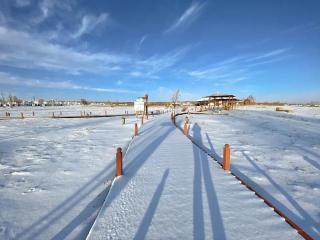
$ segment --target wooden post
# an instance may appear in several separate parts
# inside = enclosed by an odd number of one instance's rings
[[[60,110],[60,115],[61,117],[62,113]]]
[[[122,162],[123,158],[122,160],[122,150],[119,146],[119,148],[117,148],[116,159],[116,177],[123,175]]]
[[[107,116],[107,111],[105,111],[105,116]]]
[[[223,155],[223,169],[226,171],[230,171],[230,146],[229,144],[225,144],[224,146]]]
[[[134,135],[137,136],[138,136],[138,126],[136,122],[135,124],[134,131]]]
[[[144,114],[141,119],[141,125],[145,124],[144,123]]]
[[[187,136],[188,136],[189,126],[187,122],[185,122],[184,127],[184,135]]]
[[[55,116],[53,111],[52,114],[52,118],[56,117]]]
[[[35,116],[35,112],[33,110],[33,118]]]
[[[21,117],[23,120],[24,117],[23,113],[21,111]]]
[[[122,117],[122,125],[125,125],[125,117]]]

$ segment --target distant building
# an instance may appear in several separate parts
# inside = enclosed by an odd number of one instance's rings
[[[212,95],[206,96],[197,101],[196,105],[199,106],[205,107],[209,109],[215,109],[219,108],[220,109],[231,110],[235,108],[239,100],[233,95],[229,94],[214,94]]]

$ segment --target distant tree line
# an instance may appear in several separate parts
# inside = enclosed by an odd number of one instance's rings
[[[6,104],[15,105],[13,104],[17,105],[21,105],[23,101],[23,100],[18,98],[18,97],[13,94],[9,93],[7,97],[6,96],[5,94],[1,92],[0,95],[0,105],[2,105],[2,106]]]

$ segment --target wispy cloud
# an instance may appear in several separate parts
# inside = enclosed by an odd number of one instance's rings
[[[21,7],[22,8],[30,5],[31,4],[31,0],[15,0],[14,3],[16,7]]]
[[[139,71],[133,71],[129,73],[131,76],[135,77],[139,77],[143,76],[143,73]]]
[[[256,67],[260,65],[269,64],[283,60],[292,55],[289,54],[290,48],[282,48],[280,49],[276,49],[271,51],[258,54],[246,54],[230,58],[214,63],[209,66],[204,68],[191,70],[187,71],[188,75],[196,80],[204,80],[213,81],[218,86],[232,85],[242,81],[245,81],[260,72],[256,70]]]
[[[143,35],[138,43],[136,52],[139,52],[141,48],[141,47],[147,38],[149,36],[146,34],[144,35]]]
[[[190,47],[183,47],[185,48],[180,48],[172,51],[166,54],[158,55],[157,54],[143,60],[137,60],[136,65],[137,71],[133,72],[134,73],[143,73],[144,76],[148,76],[149,77],[156,74],[177,64],[185,55],[188,51],[189,51]]]
[[[113,71],[121,69],[121,64],[125,64],[129,62],[130,58],[123,54],[93,53],[87,52],[83,52],[57,44],[53,44],[28,33],[9,29],[5,27],[0,27],[0,60],[1,64],[15,67],[35,69],[62,70],[69,73],[87,72],[94,73]]]
[[[51,81],[39,79],[22,78],[5,72],[0,72],[0,85],[10,85],[22,87],[22,86],[29,87],[44,88],[55,89],[74,90],[78,90],[93,91],[97,92],[116,93],[137,93],[134,91],[126,89],[114,88],[102,88],[92,87],[75,84],[71,81]]]
[[[278,49],[274,50],[264,53],[261,54],[250,58],[246,59],[247,62],[253,62],[257,60],[265,59],[269,59],[277,56],[282,55],[290,50],[289,48],[280,48],[282,49]]]
[[[77,30],[73,35],[74,38],[78,38],[85,34],[87,34],[89,33],[101,25],[106,23],[109,17],[110,16],[106,13],[103,13],[98,16],[88,15],[83,16],[79,29],[77,29]]]
[[[42,0],[41,2],[40,0],[38,7],[40,11],[38,15],[35,16],[32,20],[33,23],[38,24],[44,21],[48,18],[53,15],[57,12],[62,11],[72,11],[72,6],[74,5],[73,0],[55,1],[57,0]]]
[[[206,3],[194,2],[193,1],[189,8],[185,10],[183,14],[163,33],[169,33],[186,26],[190,24],[196,20],[198,18],[202,11]]]

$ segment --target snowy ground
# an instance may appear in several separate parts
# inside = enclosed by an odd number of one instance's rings
[[[247,178],[265,196],[312,236],[316,239],[320,239],[320,207],[319,203],[320,195],[320,119],[318,118],[319,110],[314,108],[312,114],[306,114],[311,109],[296,108],[292,114],[282,113],[269,110],[256,108],[254,111],[244,110],[229,111],[228,115],[190,115],[191,127],[190,134],[195,138],[197,142],[202,144],[219,159],[222,154],[224,143],[230,143],[232,151],[232,170]],[[184,116],[180,116],[178,122],[181,126],[184,120]],[[200,131],[194,132],[195,127]],[[293,114],[299,111],[302,114]]]
[[[267,115],[270,111],[272,115],[273,113],[277,107],[279,107],[286,110],[290,110],[289,111],[288,113],[284,112],[278,112],[278,116],[280,115],[283,117],[288,117],[288,118],[300,116],[301,117],[311,118],[315,118],[320,119],[320,107],[311,107],[294,105],[276,106],[263,106],[255,105],[253,106],[242,106],[238,107],[238,109],[243,110],[262,111],[266,112]]]
[[[219,240],[232,239],[238,240],[271,239],[301,239],[301,236],[270,208],[253,193],[246,188],[228,172],[223,171],[221,167],[188,139],[172,124],[168,114],[160,117],[155,121],[146,124],[141,134],[134,139],[124,160],[124,175],[114,181],[103,207],[89,235],[87,240],[122,239],[215,239]],[[195,126],[194,130],[196,133],[200,129]]]
[[[65,239],[84,239],[106,195],[110,181],[114,175],[114,160],[116,147],[125,146],[130,142],[133,131],[134,118],[127,119],[127,124],[122,126],[120,117],[114,118],[82,119],[59,119],[37,118],[6,120],[0,120],[0,239]],[[116,110],[123,113],[123,108]],[[43,109],[44,112],[52,110]]]
[[[92,115],[105,115],[106,112],[108,115],[121,114],[125,114],[125,111],[128,111],[129,114],[134,113],[134,107],[109,107],[83,106],[79,106],[47,107],[15,107],[11,108],[7,107],[0,107],[0,118],[4,118],[7,111],[11,114],[11,117],[21,117],[21,113],[23,113],[25,117],[33,117],[33,112],[35,113],[35,117],[52,117],[53,112],[55,116],[60,116],[60,112],[62,116],[80,116],[81,112],[85,112],[88,114],[92,113]],[[150,107],[148,111],[164,110],[164,107]]]

